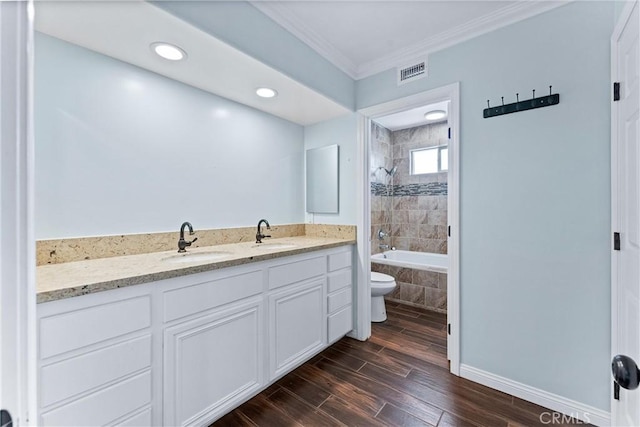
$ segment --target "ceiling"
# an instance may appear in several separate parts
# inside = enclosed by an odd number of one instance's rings
[[[134,0],[130,1],[61,1],[36,2],[35,27],[38,31],[154,72],[302,125],[309,125],[346,114],[348,109],[289,77],[153,5],[144,1]],[[183,48],[188,54],[187,60],[176,62],[164,60],[152,52],[150,45],[159,41],[170,42]],[[270,99],[259,98],[255,92],[256,88],[265,86],[278,90],[278,97]]]
[[[123,1],[36,1],[36,30],[154,72],[302,125],[317,123],[346,114],[349,109],[165,11],[143,0]],[[428,0],[401,1],[387,0],[297,1],[264,1],[250,2],[256,7],[354,79],[358,79],[423,58],[429,53],[564,4],[569,0],[540,1]],[[189,53],[186,61],[174,62],[163,60],[151,52],[150,44],[159,41],[168,41],[181,47]],[[255,89],[264,86],[278,90],[278,97],[264,100],[256,96]],[[401,128],[414,126],[404,122],[394,123],[389,127]]]
[[[449,100],[423,106],[373,119],[373,121],[386,128],[392,131],[395,131],[449,120],[448,119],[449,105]],[[448,114],[441,119],[433,120],[425,120],[425,114],[437,110],[441,110]]]
[[[374,0],[366,1],[345,0],[339,1],[257,1],[251,3],[335,65],[356,80],[393,68],[406,65],[430,53],[565,4],[567,0],[540,1],[428,0],[399,1],[395,0],[378,1]]]

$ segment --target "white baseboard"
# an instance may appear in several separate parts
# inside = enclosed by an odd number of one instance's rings
[[[599,426],[610,426],[611,421],[610,413],[555,394],[538,389],[476,368],[461,363],[459,376],[528,401],[591,424]],[[553,425],[550,414],[548,420],[542,419],[541,421],[546,424]]]

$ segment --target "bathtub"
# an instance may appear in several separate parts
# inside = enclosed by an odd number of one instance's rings
[[[448,255],[444,254],[439,254],[401,250],[390,250],[383,253],[375,254],[371,256],[371,263],[390,265],[400,267],[423,270],[441,273],[447,273],[448,267]]]

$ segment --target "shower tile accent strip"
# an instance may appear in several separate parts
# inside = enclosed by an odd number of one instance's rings
[[[371,182],[371,194],[375,196],[442,196],[448,194],[448,190],[447,183],[436,182],[430,183],[404,184],[393,185],[390,194],[387,194],[387,185],[381,183]]]

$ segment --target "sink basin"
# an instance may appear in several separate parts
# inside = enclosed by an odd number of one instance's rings
[[[293,243],[271,242],[267,243],[265,243],[257,244],[253,245],[252,248],[267,249],[288,249],[297,247],[298,245]]]
[[[229,257],[233,254],[229,252],[219,251],[212,251],[210,252],[204,252],[192,253],[188,252],[184,253],[180,253],[163,259],[164,262],[180,264],[185,263],[208,262],[218,261]]]

